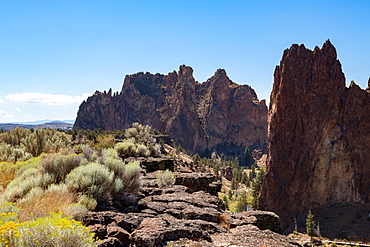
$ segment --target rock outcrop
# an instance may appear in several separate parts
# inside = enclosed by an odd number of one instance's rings
[[[209,150],[216,150],[222,148],[223,152],[228,149],[234,155],[242,155],[246,146],[266,150],[267,136],[267,108],[264,100],[259,101],[254,90],[249,85],[239,85],[231,81],[226,74],[225,70],[220,69],[216,71],[214,75],[204,83],[199,83],[194,80],[192,68],[182,65],[178,72],[175,71],[166,75],[159,74],[141,73],[126,76],[121,92],[112,94],[111,90],[107,92],[97,92],[81,104],[74,128],[111,130],[129,128],[133,122],[150,125],[154,128],[172,137],[176,145],[180,145],[192,153],[199,153]]]
[[[271,94],[269,113],[269,146],[267,166],[267,172],[259,200],[259,205],[262,210],[269,210],[277,213],[285,225],[290,223],[301,213],[324,204],[334,202],[369,202],[370,196],[370,130],[370,94],[352,82],[347,89],[345,85],[345,78],[338,60],[336,50],[330,41],[326,41],[321,49],[317,47],[312,51],[301,45],[292,45],[290,49],[285,50],[279,66],[275,69],[273,90]]]
[[[248,243],[263,243],[263,246],[294,246],[291,239],[277,233],[281,232],[279,217],[271,212],[255,211],[229,214],[224,211],[225,207],[221,199],[202,190],[206,187],[206,183],[213,184],[210,174],[201,174],[193,179],[198,179],[198,186],[188,187],[184,185],[176,185],[166,188],[159,188],[153,179],[155,173],[146,173],[143,177],[143,184],[141,198],[135,207],[130,207],[136,210],[124,213],[112,211],[88,212],[75,218],[80,221],[92,231],[100,239],[97,243],[99,247],[130,246],[150,247],[163,246],[170,241],[174,241],[173,246],[178,246],[176,242],[188,241],[194,243],[181,246],[230,246],[225,243],[238,243],[241,247]],[[177,172],[175,177],[180,178],[182,174]],[[180,179],[180,183],[186,181],[184,180]]]

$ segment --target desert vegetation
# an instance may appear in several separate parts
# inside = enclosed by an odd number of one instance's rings
[[[124,161],[128,157],[137,157],[160,156],[161,148],[153,137],[152,130],[149,126],[145,126],[135,123],[131,129],[114,133],[95,131],[82,133],[89,134],[89,139],[85,136],[80,136],[81,140],[85,139],[85,142],[71,142],[71,136],[63,132],[51,129],[42,129],[30,130],[18,128],[0,133],[0,170],[2,174],[0,178],[0,246],[95,246],[94,237],[86,227],[71,218],[91,210],[110,207],[118,207],[137,193],[141,185],[139,162],[133,161]],[[163,186],[169,186],[174,183],[174,176],[168,176],[166,171],[164,178],[170,178],[170,180],[163,179]]]

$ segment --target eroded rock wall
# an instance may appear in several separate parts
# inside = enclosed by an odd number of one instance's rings
[[[269,146],[267,166],[267,172],[260,196],[259,205],[261,209],[274,211],[280,216],[283,223],[290,224],[298,214],[327,203],[336,202],[368,202],[370,197],[370,161],[370,97],[368,92],[361,89],[353,83],[346,89],[344,75],[334,47],[328,40],[321,49],[317,47],[312,51],[301,45],[292,45],[290,49],[285,50],[280,65],[276,67],[273,88],[270,99],[269,120]]]
[[[170,135],[174,140],[176,145],[180,145],[193,153],[211,150],[218,145],[231,146],[235,149],[240,149],[242,154],[245,146],[265,149],[267,141],[267,108],[264,100],[259,101],[253,89],[247,85],[239,85],[231,81],[227,76],[225,71],[221,69],[217,70],[214,75],[204,83],[197,83],[193,77],[193,68],[182,65],[178,72],[174,71],[167,75],[142,73],[126,76],[121,92],[112,95],[111,91],[102,93],[97,92],[80,106],[74,128],[94,129],[99,128],[104,130],[123,129],[130,127],[133,122],[150,125],[162,132]]]

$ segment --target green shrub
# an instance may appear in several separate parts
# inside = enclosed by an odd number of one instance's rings
[[[109,149],[103,149],[101,153],[101,155],[104,161],[105,158],[111,158],[120,160],[119,155],[118,157],[118,153],[115,149],[111,148],[107,148]]]
[[[4,224],[5,222],[12,221],[16,220],[19,212],[20,212],[20,208],[15,205],[17,204],[13,203],[5,203],[0,206],[0,225]]]
[[[115,143],[114,136],[111,134],[99,134],[96,139],[97,143],[95,144],[95,148],[100,151],[104,149],[113,148]]]
[[[121,160],[109,157],[104,157],[103,159],[103,163],[110,171],[114,172],[115,176],[117,176],[121,178],[123,177],[126,169],[125,170],[125,165],[123,161]]]
[[[140,167],[139,162],[134,162],[129,163],[125,165],[125,171],[121,176],[121,178],[123,182],[123,186],[124,192],[128,194],[135,193],[139,190],[141,185],[140,172]]]
[[[249,209],[249,205],[247,193],[245,190],[241,195],[237,204],[236,208],[238,212],[247,211]]]
[[[129,142],[132,140],[126,140],[126,141],[118,143],[115,145],[115,149],[119,155],[119,156],[124,158],[129,157],[136,157],[138,156],[138,152],[137,147],[133,142]]]
[[[46,173],[53,174],[55,178],[55,183],[59,183],[63,181],[68,173],[75,168],[80,165],[82,158],[82,157],[75,154],[71,154],[65,155],[58,153],[60,154],[46,156],[41,160],[40,164],[41,168],[40,169],[42,173]]]
[[[64,207],[62,211],[63,211],[64,215],[69,216],[73,216],[73,217],[77,216],[82,215],[88,212],[90,210],[87,207],[81,204],[77,203],[73,203]],[[95,206],[96,208],[96,205]]]
[[[307,215],[306,222],[306,233],[310,236],[314,236],[315,234],[315,227],[316,225],[314,220],[313,219],[314,215],[312,214],[311,210],[310,210]]]
[[[30,168],[23,173],[20,177],[18,177],[9,183],[4,194],[4,198],[9,202],[15,202],[19,199],[23,197],[34,188],[37,187],[44,189],[55,182],[55,177],[51,174],[46,173],[41,175],[36,168]]]
[[[81,194],[85,194],[94,198],[99,202],[105,202],[117,193],[123,189],[123,181],[115,176],[114,172],[110,171],[108,168],[101,164],[97,163],[89,163],[89,164],[77,167],[70,172],[66,177],[66,184],[70,191]]]
[[[77,203],[82,205],[88,209],[91,210],[95,209],[97,205],[97,200],[94,198],[88,195],[83,194],[79,194],[77,198]]]
[[[67,148],[70,144],[70,140],[65,134],[54,129],[37,129],[25,137],[21,141],[21,146],[26,152],[30,153],[35,157],[39,155],[43,152],[48,153],[52,152],[56,153],[63,149]]]
[[[173,186],[175,184],[176,178],[173,172],[167,170],[165,171],[158,171],[156,175],[156,177],[157,183],[160,188],[165,188]]]
[[[134,139],[134,143],[143,144],[147,146],[148,144],[155,143],[155,139],[151,133],[152,129],[150,126],[146,125],[142,125],[136,122],[132,124],[132,128],[130,128],[126,129],[125,136],[128,139]]]
[[[142,157],[146,157],[150,155],[150,156],[157,157],[161,155],[160,149],[160,145],[157,144],[155,139],[152,133],[152,129],[150,126],[146,125],[142,125],[136,122],[132,124],[132,128],[127,129],[125,133],[125,137],[128,139],[132,139],[134,144],[140,145],[139,144],[146,146],[149,151],[149,155],[142,155]]]
[[[16,127],[18,128],[12,129],[4,133],[0,134],[0,139],[4,142],[11,145],[12,146],[19,146],[21,143],[22,139],[31,134],[31,131],[27,129]]]
[[[50,216],[39,218],[21,223],[17,221],[10,221],[6,222],[0,226],[0,246],[21,246],[34,247],[38,246],[47,247],[51,246],[70,247],[84,247],[97,246],[94,242],[94,235],[88,228],[83,226],[81,222],[78,222],[70,218],[63,217],[62,214],[51,213]]]
[[[139,157],[147,157],[151,154],[150,150],[146,146],[142,144],[138,144],[137,147],[137,152]]]
[[[87,159],[88,162],[94,162],[98,160],[99,156],[98,152],[89,146],[88,145],[84,145],[83,144],[82,149],[83,158]]]

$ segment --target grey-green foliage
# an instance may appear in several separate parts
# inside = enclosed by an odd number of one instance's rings
[[[83,145],[82,148],[82,153],[84,158],[87,159],[88,162],[96,162],[99,158],[99,153],[94,149],[87,145]]]
[[[164,170],[166,171],[158,171],[156,175],[156,177],[157,183],[160,188],[165,188],[170,187],[174,185],[176,181],[176,177],[175,177],[174,173],[168,170]]]
[[[0,161],[7,161],[11,162],[24,161],[29,159],[33,156],[29,153],[20,148],[12,146],[13,145],[7,144],[1,144],[0,147]]]
[[[125,133],[125,137],[128,139],[132,139],[133,143],[137,145],[137,148],[141,148],[143,150],[139,151],[139,152],[141,156],[145,157],[150,155],[156,157],[161,155],[160,149],[160,145],[156,143],[156,139],[153,136],[151,127],[147,125],[142,125],[136,122],[134,123],[133,123],[131,128],[127,129]],[[149,150],[147,151],[141,147],[138,145],[143,145]],[[148,152],[148,155],[145,154],[145,152]]]
[[[123,189],[123,181],[119,177],[115,176],[114,172],[109,170],[109,168],[101,164],[97,163],[89,163],[89,164],[77,167],[70,172],[66,177],[65,182],[70,191],[77,193],[87,194],[87,195],[92,197],[99,201],[99,199],[103,201],[110,198]]]
[[[134,139],[134,142],[139,144],[143,144],[147,146],[149,144],[155,143],[156,142],[155,139],[151,133],[152,129],[150,126],[146,125],[142,125],[136,122],[132,124],[132,127],[127,129],[125,133],[125,137],[128,139]]]
[[[46,173],[42,174],[35,168],[31,168],[22,173],[22,175],[14,179],[13,181],[9,183],[4,194],[5,199],[10,202],[14,202],[19,199],[23,197],[35,187],[39,187],[42,189],[46,189],[47,187],[55,182],[55,177],[51,174]]]
[[[12,146],[19,146],[21,143],[22,139],[31,134],[31,132],[30,130],[18,127],[10,130],[6,132],[0,134],[0,139],[4,142]]]
[[[66,155],[59,153],[55,155],[50,155],[43,157],[43,158],[40,163],[40,168],[42,173],[46,173],[51,174],[55,177],[55,182],[58,183],[62,182],[65,178],[68,173],[75,168],[81,164],[82,158],[82,157],[75,154],[68,154]]]
[[[66,188],[70,192],[76,193],[77,197],[76,202],[90,209],[94,209],[98,203],[111,203],[112,198],[122,200],[128,194],[137,192],[140,187],[140,165],[136,162],[125,164],[114,149],[103,150],[100,155],[93,150],[86,148],[83,155],[60,153],[53,155],[48,155],[43,158],[38,166],[30,168],[26,170],[9,183],[4,193],[5,200],[9,202],[15,202],[22,198],[27,198],[28,192],[32,198],[44,190],[52,189],[54,185],[58,189]],[[87,158],[94,161],[90,163]]]
[[[137,145],[134,144],[132,139],[127,139],[129,140],[125,140],[122,142],[118,143],[115,145],[115,149],[121,157],[137,157],[138,155]]]
[[[69,138],[65,134],[55,130],[56,129],[36,129],[35,131],[29,134],[21,140],[21,144],[20,145],[26,152],[30,153],[35,157],[39,155],[43,152],[47,153],[54,152],[58,152],[62,149],[67,148],[70,143]]]
[[[119,158],[116,150],[112,149],[107,149],[102,151],[102,162],[109,170],[114,172],[115,176],[122,179],[124,185],[123,190],[126,194],[134,193],[138,191],[140,187],[141,183],[140,176],[140,167],[139,162],[134,161],[126,164]]]
[[[141,185],[140,174],[140,167],[138,162],[132,162],[125,165],[125,171],[123,175],[121,176],[124,183],[124,191],[127,193],[136,193],[139,189]]]

